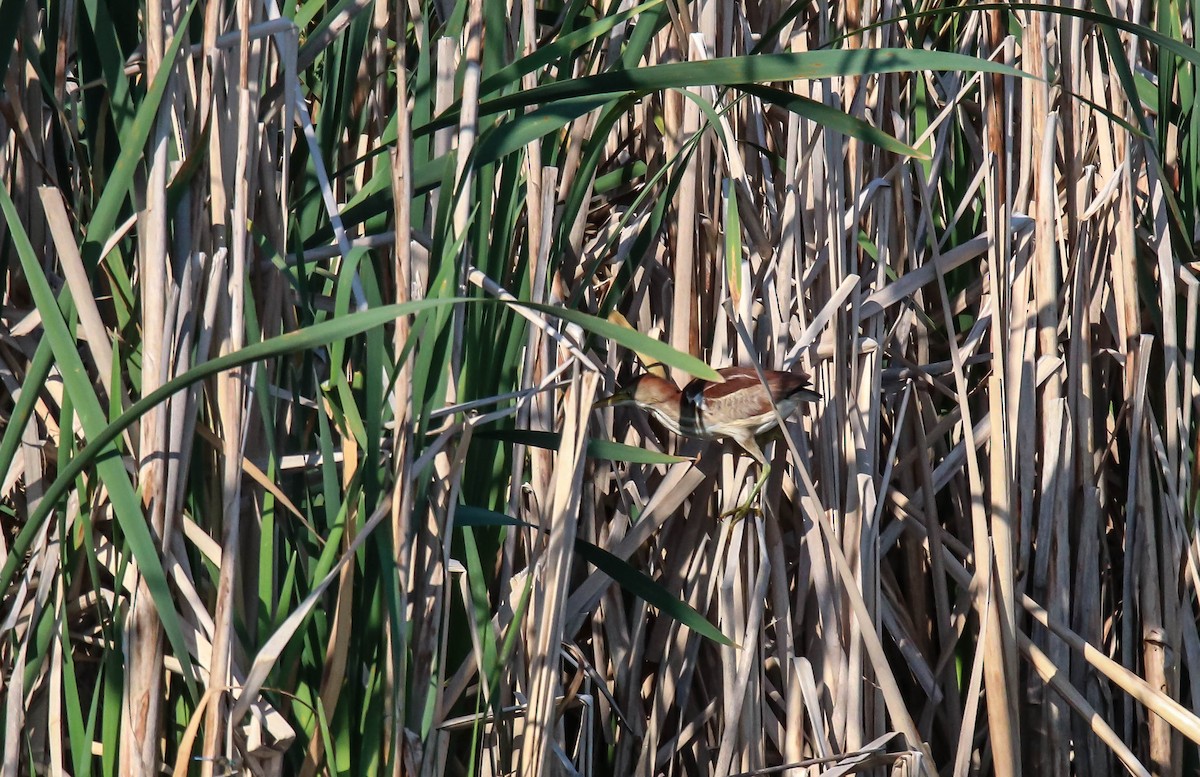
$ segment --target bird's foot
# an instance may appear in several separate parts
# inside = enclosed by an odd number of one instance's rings
[[[721,513],[718,521],[723,522],[729,517],[731,526],[739,522],[753,513],[761,510],[760,506],[756,504],[751,500]]]

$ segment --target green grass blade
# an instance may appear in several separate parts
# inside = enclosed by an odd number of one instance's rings
[[[149,530],[138,496],[123,463],[120,450],[113,445],[117,435],[113,435],[92,450],[98,472],[108,490],[114,513],[155,604],[164,630],[181,665],[190,692],[196,696],[194,672],[181,625],[159,556],[157,545]],[[0,209],[8,223],[10,234],[26,276],[31,294],[41,314],[45,336],[50,343],[65,386],[88,438],[99,442],[108,421],[65,320],[21,222],[15,205],[4,188],[0,193]],[[57,497],[43,499],[19,534],[0,574],[0,591],[6,590],[38,531],[61,497],[70,489],[79,470],[68,478],[61,475],[54,483],[59,486]]]
[[[578,555],[604,573],[629,592],[637,596],[695,632],[721,645],[732,646],[733,642],[691,606],[673,596],[652,579],[623,560],[591,543],[581,540],[575,540],[575,550]],[[461,505],[456,508],[456,527],[513,526],[536,528],[529,524],[499,513],[472,506]]]
[[[642,464],[671,464],[692,460],[686,457],[681,457],[602,439],[588,438],[586,442],[588,456],[595,459]],[[488,430],[476,432],[476,437],[501,440],[505,442],[550,450],[557,450],[561,440],[561,433],[517,429],[515,430]]]
[[[806,52],[719,58],[697,62],[673,63],[598,74],[546,85],[481,103],[478,110],[482,116],[584,95],[630,93],[647,93],[664,89],[709,85],[732,86],[770,82],[930,70],[998,73],[1028,79],[1028,74],[1015,68],[976,57],[945,52],[888,48]],[[457,111],[448,111],[431,122],[415,130],[414,135],[426,134],[455,124],[458,120]]]

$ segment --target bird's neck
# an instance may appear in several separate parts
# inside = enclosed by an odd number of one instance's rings
[[[688,437],[707,439],[713,436],[705,427],[701,420],[702,410],[690,397],[682,394],[670,402],[664,403],[651,407],[652,411],[662,424],[675,434]]]
[[[672,415],[659,406],[655,406],[651,408],[653,413],[658,420],[673,433],[679,435],[687,436],[691,433],[682,429],[680,421],[680,417]],[[676,404],[677,409],[680,404]]]

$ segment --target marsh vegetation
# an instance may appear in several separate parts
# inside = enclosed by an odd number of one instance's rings
[[[808,774],[1181,775],[1200,766],[1197,500],[1200,158],[1195,4],[1062,4],[623,2],[160,2],[0,2],[0,418],[3,774],[470,774],[693,775]],[[649,366],[658,361],[676,383],[730,365],[809,372],[822,398],[786,424],[758,510],[739,521],[719,520],[755,483],[754,461],[729,445],[682,440],[636,409],[592,409],[593,400]]]

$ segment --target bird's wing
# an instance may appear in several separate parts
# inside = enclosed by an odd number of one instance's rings
[[[731,367],[718,370],[726,382],[718,384],[707,384],[704,390],[704,396],[711,402],[743,390],[762,385],[757,373],[753,368]],[[807,375],[800,373],[764,370],[764,375],[775,403],[800,394],[807,394],[810,399],[818,396],[809,390],[810,382]],[[770,411],[763,398],[764,412]]]

